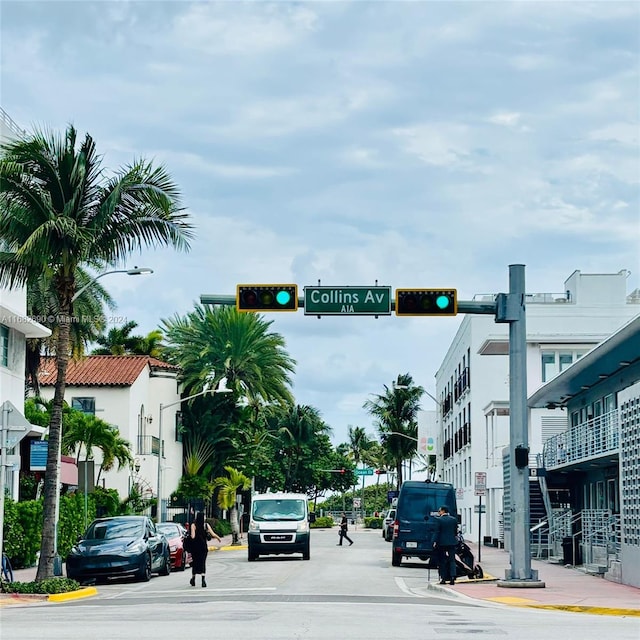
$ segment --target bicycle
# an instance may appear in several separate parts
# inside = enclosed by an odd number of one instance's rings
[[[2,556],[1,578],[2,582],[11,583],[13,582],[13,573],[11,564],[9,559],[7,555],[3,551]]]

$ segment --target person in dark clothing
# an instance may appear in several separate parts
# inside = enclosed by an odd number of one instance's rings
[[[457,542],[458,521],[455,517],[450,515],[447,506],[441,506],[438,511],[439,515],[436,519],[436,539],[433,544],[434,548],[438,551],[438,561],[440,577],[440,584],[446,584],[447,582],[451,585],[455,584],[456,571],[455,553]]]
[[[196,575],[201,575],[201,581],[202,587],[207,587],[205,578],[206,570],[206,563],[208,552],[208,537],[215,538],[219,543],[221,539],[212,529],[209,524],[205,521],[204,512],[200,511],[196,513],[194,522],[190,526],[190,536],[192,539],[192,548],[191,552],[192,558],[192,576],[190,582],[190,586],[195,586]]]
[[[337,546],[342,546],[343,538],[349,541],[350,546],[354,543],[348,536],[348,523],[347,518],[345,513],[343,511],[340,526],[339,534],[340,538]]]

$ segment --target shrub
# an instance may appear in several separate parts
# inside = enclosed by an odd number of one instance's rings
[[[328,516],[323,516],[321,517],[316,517],[315,523],[310,524],[311,528],[331,528],[335,524],[332,517]]]
[[[364,523],[366,528],[377,529],[382,529],[383,522],[383,518],[379,517],[365,517]]]
[[[42,581],[1,583],[1,591],[5,593],[32,594],[50,594],[65,593],[78,590],[82,586],[76,581],[68,578],[60,577],[46,579]]]

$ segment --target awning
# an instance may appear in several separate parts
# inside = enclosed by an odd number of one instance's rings
[[[0,304],[0,323],[21,333],[27,338],[44,338],[51,335],[51,331],[47,328],[29,317],[12,309],[4,304]]]
[[[75,458],[67,456],[61,456],[61,477],[60,481],[62,484],[78,486],[78,470]]]

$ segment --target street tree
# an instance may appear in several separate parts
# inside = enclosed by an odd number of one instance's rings
[[[217,503],[219,507],[230,511],[230,519],[232,530],[232,544],[239,545],[240,527],[237,504],[237,496],[240,491],[245,491],[251,487],[251,480],[243,474],[229,465],[224,468],[228,475],[218,477],[213,480],[213,485],[218,491]]]
[[[179,206],[179,190],[164,168],[139,159],[107,178],[93,138],[88,134],[80,141],[74,127],[70,124],[63,135],[37,130],[2,145],[0,161],[0,233],[4,246],[0,256],[0,286],[12,288],[33,284],[45,273],[50,278],[59,313],[57,332],[54,346],[57,370],[49,433],[49,441],[44,490],[42,542],[36,580],[43,580],[54,575],[55,517],[58,489],[58,456],[60,447],[66,371],[71,353],[70,332],[73,321],[73,298],[78,290],[77,269],[82,266],[97,272],[120,267],[130,253],[147,247],[168,246],[187,251],[192,232],[189,216]]]
[[[420,400],[424,392],[423,388],[414,384],[413,379],[409,373],[398,375],[397,380],[390,388],[384,385],[384,393],[375,395],[375,399],[365,401],[364,407],[375,419],[382,445],[387,451],[395,467],[397,480],[397,489],[401,487],[403,479],[403,461],[414,458],[417,448],[417,416],[420,409]]]

